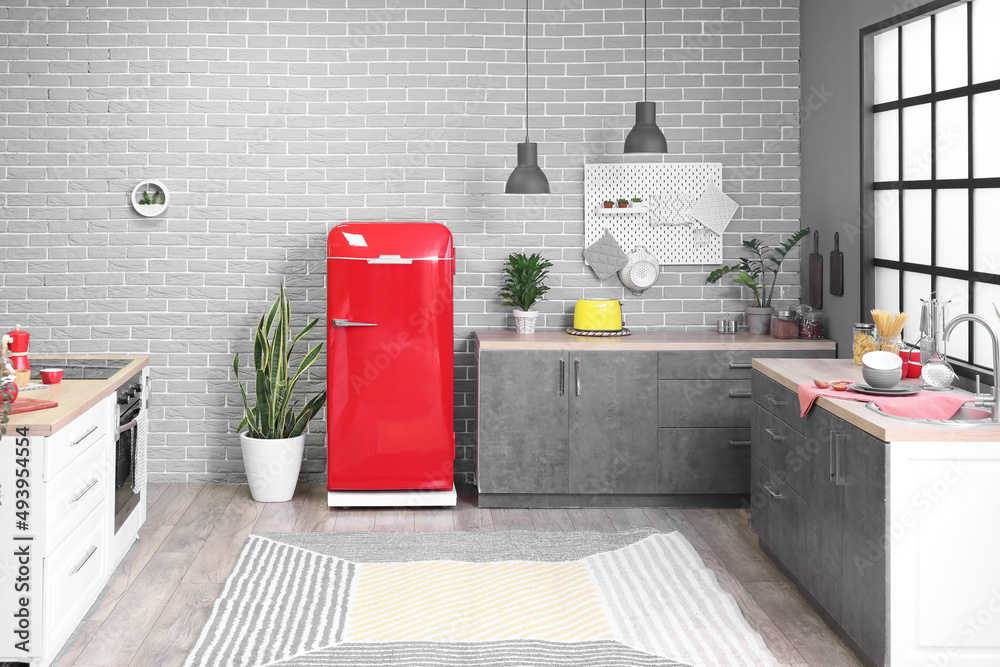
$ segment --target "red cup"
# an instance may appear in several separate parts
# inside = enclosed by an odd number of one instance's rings
[[[40,370],[39,373],[41,379],[44,384],[56,384],[60,382],[63,376],[63,369],[49,368]]]
[[[903,378],[918,378],[921,376],[922,366],[920,363],[920,353],[917,349],[910,351],[900,351],[899,354],[903,361]]]

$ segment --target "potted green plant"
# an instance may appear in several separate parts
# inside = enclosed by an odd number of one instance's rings
[[[617,200],[619,209],[620,208],[627,208],[629,203],[629,200],[625,198],[621,198]]]
[[[301,360],[294,374],[290,374],[292,354],[297,343],[314,328],[318,321],[314,319],[290,340],[290,305],[282,283],[279,295],[260,320],[254,333],[253,354],[255,375],[252,401],[239,378],[239,354],[234,355],[233,368],[244,402],[245,414],[237,429],[241,434],[241,446],[251,497],[260,502],[280,502],[289,500],[293,495],[302,461],[306,427],[324,405],[326,398],[325,390],[306,400],[300,411],[295,412],[299,399],[293,398],[296,383],[321,354],[322,342],[311,348]]]
[[[724,266],[711,272],[706,283],[716,283],[724,276],[734,271],[739,275],[731,282],[751,289],[754,299],[754,306],[745,308],[749,329],[751,334],[769,334],[772,311],[771,304],[781,263],[797,243],[807,236],[810,230],[806,228],[795,233],[785,240],[780,246],[773,247],[763,244],[756,238],[743,242],[744,249],[750,251],[751,255],[740,258],[740,262],[732,266]],[[767,286],[767,275],[769,270],[773,275],[770,287]]]
[[[529,256],[523,253],[515,253],[508,256],[502,271],[506,279],[499,291],[503,306],[513,306],[516,329],[518,333],[529,334],[534,332],[538,312],[530,310],[536,303],[544,299],[544,294],[550,288],[543,283],[552,264],[538,253]]]
[[[615,203],[613,200],[606,200],[603,202],[604,208],[613,208]]]
[[[643,201],[642,198],[637,197],[633,197],[631,200],[632,204],[639,204]]]

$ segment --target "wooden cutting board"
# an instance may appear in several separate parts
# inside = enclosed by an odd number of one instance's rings
[[[839,232],[835,232],[834,239],[834,250],[831,251],[830,260],[830,291],[832,295],[839,296],[843,296],[844,290],[844,256],[839,247]]]
[[[822,309],[823,305],[823,258],[819,251],[819,231],[814,231],[814,252],[809,255],[809,305],[816,309]]]
[[[11,414],[16,414],[29,412],[56,407],[58,406],[58,402],[49,400],[28,398],[18,397],[11,406]]]

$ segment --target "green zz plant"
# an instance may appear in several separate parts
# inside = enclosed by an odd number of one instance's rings
[[[289,379],[292,354],[296,344],[315,327],[319,319],[313,319],[289,343],[291,314],[289,302],[282,283],[279,296],[259,321],[255,334],[253,351],[255,372],[254,395],[256,404],[252,406],[248,394],[239,377],[239,354],[234,355],[233,368],[244,402],[245,414],[237,429],[241,431],[246,428],[248,437],[259,439],[285,439],[299,436],[324,405],[326,398],[325,390],[307,400],[300,411],[296,414],[296,407],[300,399],[293,399],[294,386],[306,370],[314,363],[321,353],[322,343],[316,345],[305,354],[293,376]]]
[[[529,256],[523,253],[510,254],[502,270],[505,280],[499,292],[503,306],[512,306],[523,311],[527,311],[536,303],[544,299],[544,295],[550,288],[543,283],[552,264],[538,253]]]
[[[740,258],[740,262],[732,266],[724,266],[711,272],[706,282],[715,283],[728,273],[734,272],[739,275],[731,282],[750,288],[754,297],[754,306],[758,308],[770,307],[781,264],[795,245],[809,234],[809,227],[795,233],[776,248],[763,244],[756,238],[742,243],[744,249],[749,250],[752,256]],[[766,272],[773,272],[773,278],[768,288]]]

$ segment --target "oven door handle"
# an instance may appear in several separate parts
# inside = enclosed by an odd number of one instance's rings
[[[124,433],[134,428],[137,424],[137,420],[133,420],[128,423],[119,427],[119,433]]]

